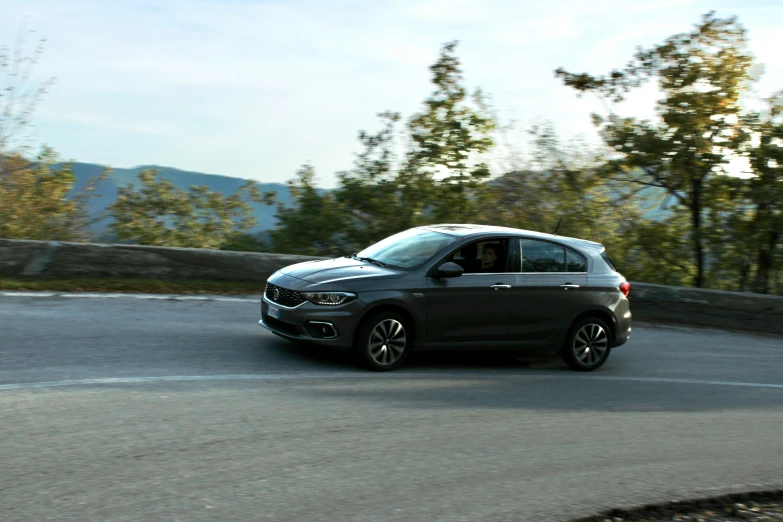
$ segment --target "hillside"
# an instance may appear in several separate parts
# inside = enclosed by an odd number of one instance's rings
[[[97,197],[91,200],[88,209],[90,216],[97,217],[103,214],[108,206],[116,200],[117,188],[137,184],[139,173],[147,168],[159,171],[161,177],[167,179],[180,189],[188,189],[191,185],[206,186],[211,190],[229,194],[237,190],[246,180],[227,176],[179,170],[174,168],[149,165],[143,165],[128,169],[114,168],[106,181],[102,182],[96,191]],[[104,166],[88,163],[71,163],[77,182],[74,188],[74,193],[82,190],[89,180],[100,175],[104,171]],[[258,220],[258,226],[250,232],[257,233],[274,228],[276,221],[274,217],[276,207],[252,203],[253,214]],[[287,205],[292,204],[287,185],[280,183],[259,183],[261,191],[275,191],[279,201]],[[103,239],[103,234],[109,219],[105,218],[93,228],[99,239]]]
[[[88,209],[90,216],[97,217],[103,214],[108,206],[116,200],[117,188],[137,184],[139,173],[147,168],[159,171],[160,175],[182,190],[194,185],[200,186],[205,185],[211,190],[229,194],[237,190],[246,180],[228,176],[180,170],[175,168],[150,165],[143,165],[128,169],[118,168],[113,169],[108,180],[104,181],[96,191],[99,196],[91,200]],[[266,232],[275,227],[277,222],[274,216],[276,210],[274,206],[252,203],[253,214],[258,220],[258,225],[250,232],[262,238],[266,236]],[[99,176],[105,168],[101,165],[88,163],[73,163],[72,168],[77,180],[74,192],[81,191],[89,179]],[[287,205],[291,205],[291,197],[287,186],[282,183],[259,183],[261,191],[276,191],[278,201]],[[112,241],[105,231],[110,218],[105,218],[93,227],[97,241]],[[643,200],[659,202],[662,198],[662,191],[658,189],[647,189],[642,196]],[[654,219],[666,219],[669,212],[663,208],[655,208],[647,213],[646,217]],[[510,172],[489,182],[498,183],[502,178],[521,175],[521,172]],[[321,193],[328,191],[325,189],[320,189]]]

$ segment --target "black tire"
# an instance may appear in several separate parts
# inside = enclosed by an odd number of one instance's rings
[[[408,320],[400,314],[392,311],[382,311],[369,316],[363,321],[354,338],[354,355],[361,366],[374,371],[391,371],[402,366],[410,353],[413,345],[413,330]],[[385,333],[382,339],[377,333]]]
[[[604,364],[609,356],[612,346],[612,333],[605,321],[595,317],[585,317],[573,324],[566,339],[561,356],[562,360],[573,370],[586,372],[596,370]]]

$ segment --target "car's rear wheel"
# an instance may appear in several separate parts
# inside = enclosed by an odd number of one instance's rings
[[[360,363],[371,370],[380,371],[386,371],[393,370],[403,365],[411,349],[413,340],[413,332],[406,319],[402,315],[392,311],[387,311],[374,314],[363,321],[356,335],[354,349]]]
[[[562,353],[562,360],[571,368],[578,371],[592,371],[603,365],[609,356],[611,349],[611,331],[603,320],[596,317],[587,317],[576,322],[571,328]]]

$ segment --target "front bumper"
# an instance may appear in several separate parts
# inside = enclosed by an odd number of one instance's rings
[[[339,349],[349,350],[353,345],[354,333],[358,325],[364,305],[358,298],[343,305],[333,306],[318,305],[308,302],[293,308],[284,307],[270,301],[264,296],[261,300],[261,317],[258,324],[277,335],[290,340],[330,346]],[[279,318],[271,317],[268,312],[270,306],[276,307],[279,311]]]

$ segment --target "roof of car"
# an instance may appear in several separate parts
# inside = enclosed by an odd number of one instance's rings
[[[550,239],[585,247],[588,246],[595,248],[602,249],[605,247],[600,243],[583,239],[522,229],[489,225],[467,224],[434,224],[420,227],[462,237],[486,234],[494,234],[501,235],[505,234],[522,235],[546,239]]]

